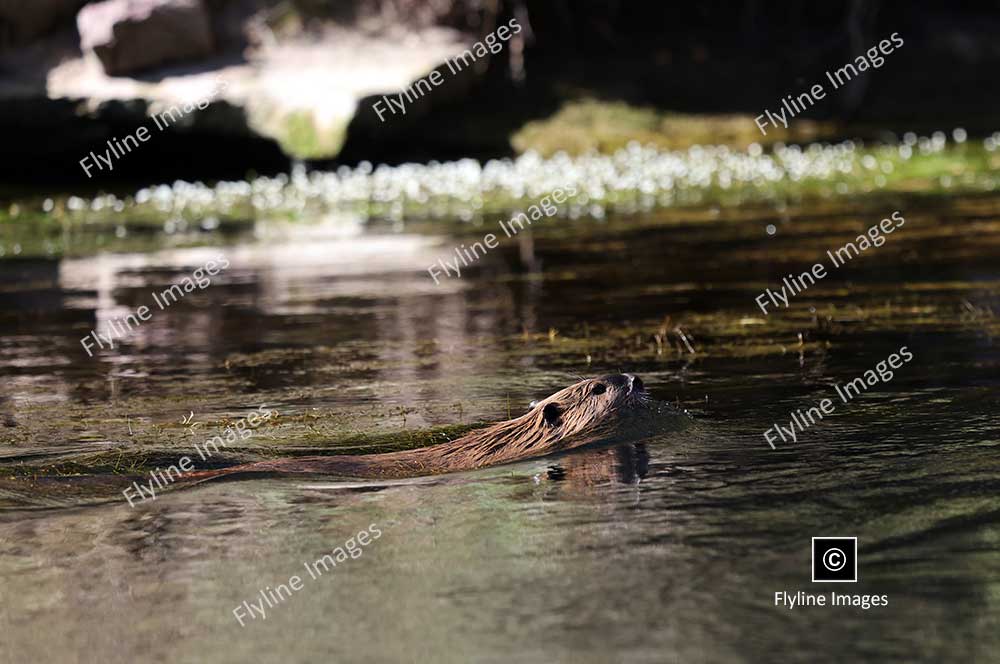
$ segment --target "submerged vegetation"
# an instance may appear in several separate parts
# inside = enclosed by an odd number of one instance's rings
[[[197,243],[201,234],[242,230],[255,221],[286,220],[321,217],[347,225],[382,219],[398,223],[419,220],[476,221],[531,205],[558,188],[574,191],[559,213],[569,218],[638,213],[660,208],[719,204],[725,206],[759,202],[795,202],[887,192],[917,193],[991,191],[1000,184],[1000,131],[980,141],[969,141],[964,130],[955,128],[950,138],[942,131],[923,137],[907,133],[897,143],[867,144],[849,141],[835,144],[786,145],[778,142],[766,150],[755,142],[744,150],[723,146],[693,146],[685,150],[664,150],[634,142],[610,155],[593,152],[574,157],[562,151],[546,158],[532,151],[516,158],[479,162],[467,159],[452,162],[375,167],[368,162],[327,172],[296,169],[292,174],[213,184],[182,182],[140,189],[132,195],[103,194],[89,199],[75,196],[36,199],[10,205],[3,216],[0,256],[81,254],[103,249],[133,250],[161,232],[174,237],[172,244]]]
[[[173,432],[180,440],[170,445],[171,434],[156,424],[144,440],[138,438],[109,449],[89,452],[62,450],[52,458],[43,458],[17,463],[7,463],[0,471],[0,478],[60,477],[86,475],[134,475],[175,464],[180,456],[194,456],[197,471],[265,459],[324,454],[373,454],[421,448],[452,440],[487,423],[464,424],[422,429],[407,429],[383,433],[364,432],[344,433],[344,418],[335,414],[304,413],[285,417],[275,429],[267,433],[263,442],[237,446],[223,454],[213,455],[208,461],[200,461],[193,454],[189,443],[185,445],[186,432]],[[200,439],[191,437],[192,442]]]
[[[975,141],[958,129],[921,137],[909,133],[894,143],[718,146],[670,150],[633,143],[611,154],[527,153],[515,159],[357,167],[210,184],[181,182],[142,189],[131,195],[68,196],[18,200],[0,214],[0,257],[65,256],[205,244],[230,245],[252,231],[258,243],[282,225],[351,227],[388,221],[397,229],[435,233],[467,230],[476,223],[535,203],[555,190],[574,191],[558,213],[565,219],[601,219],[607,223],[581,225],[570,238],[558,222],[539,225],[533,241],[546,252],[546,297],[572,303],[583,283],[628,302],[629,320],[603,319],[587,306],[531,328],[504,326],[509,282],[471,282],[505,295],[481,310],[495,316],[496,334],[463,338],[470,352],[491,354],[509,364],[566,373],[627,366],[652,377],[684,374],[692,363],[742,363],[765,357],[821,357],[854,334],[892,334],[901,329],[968,336],[1000,334],[994,309],[982,293],[993,289],[993,281],[969,279],[924,280],[906,285],[833,280],[818,285],[779,316],[760,316],[752,295],[772,283],[773,276],[757,267],[779,250],[789,272],[803,269],[892,209],[883,201],[929,196],[920,213],[907,214],[907,234],[879,251],[904,265],[919,248],[933,245],[940,260],[973,261],[997,233],[995,215],[1000,133]],[[405,400],[383,407],[374,388],[343,409],[322,401],[334,382],[432,370],[443,347],[432,337],[397,352],[394,332],[369,345],[334,344],[309,317],[310,345],[242,347],[208,369],[227,374],[218,385],[193,377],[161,388],[174,396],[116,398],[113,406],[71,405],[52,417],[47,403],[21,406],[0,437],[8,451],[1,477],[31,478],[88,474],[133,475],[175,461],[212,427],[225,425],[232,384],[242,384],[264,403],[319,403],[319,408],[290,407],[245,445],[228,450],[209,465],[226,465],[273,456],[397,451],[436,443],[469,430],[464,411],[478,418],[500,413],[499,402],[473,404],[458,391],[453,402],[421,405],[415,414]],[[351,290],[318,290],[316,312],[355,306]],[[197,430],[176,423],[189,412],[191,390],[201,393],[199,419],[217,420]],[[43,270],[30,281],[8,284],[1,291],[15,293],[52,278]],[[687,247],[712,247],[712,268],[696,278],[704,257]],[[53,441],[54,447],[22,458],[18,452],[40,440]],[[722,298],[706,311],[696,303],[712,290]],[[320,269],[309,283],[343,284]],[[302,374],[322,376],[322,388],[295,380]],[[257,380],[291,383],[265,393]],[[696,408],[702,393],[691,393],[683,405]],[[239,280],[212,288],[241,289]],[[156,284],[156,265],[145,278]],[[524,281],[538,278],[525,266]],[[103,389],[103,376],[89,389]]]

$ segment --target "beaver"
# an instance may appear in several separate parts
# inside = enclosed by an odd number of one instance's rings
[[[399,452],[367,455],[312,456],[264,461],[240,465],[224,469],[191,473],[184,478],[197,481],[254,474],[309,474],[345,476],[370,479],[399,479],[470,470],[562,452],[590,444],[620,442],[650,433],[657,422],[661,423],[664,409],[670,410],[669,416],[680,415],[680,411],[651,400],[641,379],[633,374],[624,373],[582,380],[536,403],[523,415],[472,431],[454,440],[429,447]]]

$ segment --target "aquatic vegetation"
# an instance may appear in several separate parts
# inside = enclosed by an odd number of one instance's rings
[[[426,447],[453,440],[488,423],[484,422],[382,432],[344,431],[344,417],[306,413],[283,418],[276,429],[269,432],[270,445],[247,444],[234,451],[223,451],[207,462],[198,461],[197,471],[270,458],[281,458],[316,454],[320,451],[336,454],[368,454],[402,451]],[[191,455],[191,445],[180,436],[176,442],[165,443],[162,437],[142,443],[133,441],[126,445],[88,453],[67,454],[57,459],[43,459],[17,463],[7,463],[0,467],[0,478],[23,478],[88,475],[140,475],[176,464],[180,456]]]
[[[1,217],[0,254],[62,255],[69,245],[66,238],[86,226],[93,236],[79,250],[80,237],[74,237],[74,252],[109,248],[132,249],[151,240],[150,234],[176,237],[174,244],[197,243],[204,234],[246,231],[254,222],[299,221],[321,217],[348,226],[383,220],[398,224],[432,221],[438,231],[454,223],[481,221],[531,205],[555,188],[575,188],[578,192],[563,205],[559,215],[574,218],[640,213],[660,208],[710,205],[733,206],[756,202],[780,205],[810,200],[890,192],[927,193],[995,190],[1000,182],[1000,131],[979,142],[969,142],[965,130],[955,129],[950,141],[943,131],[924,138],[908,132],[899,142],[870,145],[849,141],[836,144],[787,145],[779,143],[767,149],[752,143],[745,151],[725,146],[694,146],[678,152],[632,143],[611,155],[591,153],[574,157],[562,152],[547,158],[531,151],[514,159],[374,166],[367,162],[330,171],[309,171],[299,166],[290,174],[211,184],[183,181],[143,188],[128,197],[109,193],[90,198],[75,196],[18,202]]]
[[[768,134],[763,136],[751,114],[689,114],[661,111],[654,108],[637,107],[624,102],[586,99],[568,101],[551,117],[526,123],[510,140],[519,153],[534,151],[548,157],[562,151],[576,155],[596,151],[608,154],[627,147],[633,141],[663,150],[687,149],[695,145],[725,144],[738,149],[745,149],[755,143],[766,145],[782,142],[803,143],[834,138],[836,128],[832,124],[805,120],[796,121],[790,128],[769,129]]]
[[[561,152],[547,159],[531,152],[512,160],[492,160],[482,164],[470,158],[453,162],[374,167],[365,161],[355,168],[343,167],[331,172],[295,170],[292,174],[258,178],[250,182],[220,182],[213,186],[183,182],[143,189],[130,198],[99,197],[78,208],[153,210],[168,217],[195,218],[217,211],[225,216],[295,215],[329,209],[347,209],[367,218],[456,217],[468,219],[529,204],[553,189],[575,187],[580,192],[567,204],[568,216],[603,215],[606,211],[631,212],[665,206],[718,202],[731,204],[812,193],[823,196],[848,195],[888,189],[995,188],[997,181],[992,171],[1000,159],[995,153],[1000,132],[984,140],[982,147],[965,145],[965,131],[955,130],[951,148],[943,131],[924,138],[908,133],[901,143],[870,146],[849,141],[837,144],[777,145],[768,153],[756,143],[743,152],[724,146],[694,146],[684,151],[663,151],[634,143],[611,155],[590,154],[574,157]],[[921,178],[937,178],[922,184],[914,181]]]

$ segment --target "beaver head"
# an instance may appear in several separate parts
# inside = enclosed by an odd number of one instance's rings
[[[566,388],[535,404],[530,414],[539,428],[548,429],[562,437],[569,436],[609,424],[625,416],[636,407],[644,404],[648,398],[642,379],[632,374],[616,374],[590,379],[585,379]]]
[[[631,374],[616,374],[580,381],[536,403],[522,416],[471,432],[442,450],[443,461],[450,467],[477,467],[570,449],[592,442],[613,439],[629,427],[629,422],[645,409],[649,399],[641,379]]]

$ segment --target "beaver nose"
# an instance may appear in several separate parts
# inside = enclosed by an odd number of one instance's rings
[[[643,382],[639,377],[632,374],[623,374],[628,380],[629,392],[641,392],[644,390],[644,386]]]

